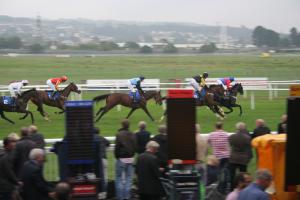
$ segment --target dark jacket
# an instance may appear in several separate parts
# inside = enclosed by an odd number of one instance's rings
[[[287,122],[282,122],[278,124],[277,132],[278,134],[282,133],[286,133],[287,131]]]
[[[136,142],[134,134],[128,130],[120,129],[120,132],[116,135],[115,148],[114,153],[116,158],[128,158],[133,157],[136,151]]]
[[[150,139],[150,135],[151,135],[148,131],[142,130],[139,131],[135,133],[137,145],[137,152],[140,154],[145,152],[145,147],[147,143],[148,143]]]
[[[38,133],[33,133],[35,134],[30,135],[30,137],[29,137],[32,141],[36,143],[36,147],[39,148],[44,149],[45,147],[45,143],[44,136],[42,134]]]
[[[167,167],[168,163],[168,155],[167,139],[167,135],[165,134],[158,134],[154,136],[152,140],[157,142],[160,145],[159,150],[156,155],[159,162],[159,166],[165,168]]]
[[[270,134],[271,132],[271,130],[266,126],[258,126],[260,127],[256,127],[253,131],[252,138],[253,139],[256,137],[261,136],[266,134]]]
[[[99,150],[101,155],[99,156],[102,158],[107,159],[106,151],[106,147],[107,149],[110,145],[110,142],[104,137],[100,135],[96,134],[94,134],[94,141],[99,142],[100,144],[100,148]]]
[[[15,172],[17,176],[18,177],[19,177],[21,169],[24,163],[28,160],[29,160],[29,155],[30,151],[34,148],[36,148],[36,143],[32,141],[29,137],[22,137],[17,143],[14,152],[14,162]]]
[[[136,172],[138,180],[138,183],[139,193],[144,194],[157,195],[161,194],[162,188],[161,183],[159,179],[160,175],[158,162],[157,161],[156,156],[148,152],[147,152],[140,154],[137,159],[136,168]]]
[[[25,163],[21,172],[21,180],[23,183],[23,191],[22,195],[24,199],[25,200],[44,200],[48,199],[48,193],[52,191],[52,188],[50,184],[44,179],[43,175],[42,166],[38,165],[36,161],[30,160],[26,162]]]
[[[17,178],[13,170],[13,165],[12,152],[5,152],[5,153],[0,159],[0,192],[11,192],[15,189],[18,184]]]
[[[247,131],[243,132],[238,132],[229,136],[229,143],[231,147],[230,157],[229,158],[229,162],[232,163],[238,164],[247,165],[248,163],[252,157],[251,137],[249,135],[247,132]]]

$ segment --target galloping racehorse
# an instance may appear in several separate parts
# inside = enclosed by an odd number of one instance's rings
[[[98,122],[104,114],[114,107],[119,104],[128,107],[132,109],[130,111],[126,118],[129,118],[134,111],[139,108],[143,109],[146,114],[150,117],[152,121],[154,121],[153,117],[151,115],[148,110],[146,106],[148,100],[154,98],[155,102],[160,105],[162,104],[162,99],[160,91],[146,91],[145,93],[139,102],[135,103],[133,102],[131,97],[127,94],[124,93],[120,93],[106,94],[95,97],[93,100],[97,102],[106,99],[106,104],[105,106],[100,108],[98,112],[95,115],[99,117],[95,121]]]
[[[1,96],[0,99],[0,116],[4,119],[8,121],[13,124],[15,123],[4,115],[4,111],[7,112],[12,112],[25,113],[25,115],[19,119],[25,119],[30,113],[32,124],[34,123],[34,119],[33,115],[31,111],[26,110],[28,101],[32,98],[36,98],[37,101],[39,101],[37,90],[35,88],[30,90],[29,90],[22,93],[19,97],[15,99],[15,105],[13,105],[5,104],[5,97]]]
[[[76,85],[73,82],[69,84],[69,85],[59,92],[60,96],[55,99],[50,98],[48,92],[46,91],[40,91],[42,90],[37,91],[38,93],[38,97],[40,98],[34,98],[36,97],[31,98],[31,101],[39,108],[37,109],[43,117],[47,120],[48,120],[48,113],[46,113],[43,109],[43,104],[45,104],[49,106],[56,107],[62,110],[61,112],[58,112],[58,114],[62,114],[64,111],[64,103],[67,99],[70,93],[73,92],[80,94],[81,92]]]

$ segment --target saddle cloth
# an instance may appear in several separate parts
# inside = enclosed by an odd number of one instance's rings
[[[53,98],[52,97],[52,95],[54,91],[47,91],[47,94],[50,99],[56,100],[56,99],[60,97],[60,93],[58,92],[57,91]]]
[[[3,96],[2,99],[3,104],[13,106],[15,106],[16,102],[15,103],[16,99],[17,98],[8,96]]]
[[[135,99],[133,99],[137,102],[139,102],[141,100],[141,96],[139,92],[137,90],[135,93]],[[129,93],[129,97],[132,98],[134,97],[134,93],[130,91]]]

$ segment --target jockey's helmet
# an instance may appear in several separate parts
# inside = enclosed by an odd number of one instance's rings
[[[67,76],[63,76],[61,77],[62,81],[67,81],[68,80]]]
[[[233,77],[229,77],[229,79],[231,82],[235,81],[235,78]]]
[[[23,85],[28,84],[29,84],[29,81],[27,80],[23,80],[21,81]]]
[[[143,76],[141,76],[139,77],[142,82],[145,78],[144,76]]]
[[[209,74],[206,72],[205,71],[202,75],[203,78],[207,78]]]

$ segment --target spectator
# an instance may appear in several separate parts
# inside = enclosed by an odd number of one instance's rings
[[[3,154],[0,159],[0,200],[12,200],[17,186],[20,185],[15,174],[13,170],[13,162],[12,153],[15,147],[17,141],[13,138],[9,137],[5,137],[3,140],[4,151]]]
[[[71,198],[71,191],[72,193],[71,186],[67,183],[65,182],[62,182],[58,183],[55,187],[54,191],[54,195],[53,195],[55,200],[70,200]]]
[[[30,151],[34,148],[36,148],[36,143],[32,141],[29,137],[29,129],[26,127],[22,127],[20,133],[21,131],[21,139],[16,143],[16,147],[14,153],[14,162],[15,172],[18,178],[20,175],[21,169],[24,163],[28,160],[29,160],[29,155]]]
[[[212,184],[217,182],[218,180],[218,175],[220,170],[219,169],[219,161],[215,155],[209,155],[207,158],[207,166],[206,173],[207,175],[206,186],[208,186]]]
[[[247,166],[252,156],[251,138],[246,128],[246,124],[242,122],[240,122],[236,124],[237,133],[236,131],[236,133],[229,136],[229,143],[231,147],[231,151],[229,159],[229,166],[231,181],[231,189],[233,189],[233,183],[236,171],[237,168],[241,172],[246,172],[247,170]]]
[[[252,180],[252,178],[250,174],[245,172],[241,172],[235,177],[234,182],[235,186],[233,187],[235,188],[232,192],[227,195],[226,200],[237,200],[238,198],[239,192],[250,184]]]
[[[238,200],[268,200],[270,199],[269,196],[264,190],[269,187],[272,181],[272,176],[269,170],[264,169],[260,169],[256,171],[256,179],[254,183],[252,183],[249,185],[239,193]]]
[[[215,126],[216,130],[213,132],[211,132],[208,138],[208,142],[212,148],[213,154],[214,155],[217,157],[220,163],[220,168],[222,169],[228,165],[228,159],[230,154],[228,137],[228,133],[223,130],[223,123],[221,122],[217,122]]]
[[[132,182],[133,170],[134,155],[136,150],[136,144],[135,137],[133,133],[129,131],[129,122],[126,118],[121,123],[123,128],[119,129],[119,133],[116,135],[115,148],[116,166],[115,168],[116,172],[116,176],[115,181],[117,200],[131,199],[130,198],[130,190]]]
[[[98,135],[100,134],[100,132],[99,128],[95,127],[94,130],[94,141],[98,141],[100,144],[100,150],[99,148],[100,153],[100,157],[102,161],[103,167],[103,171],[104,183],[103,187],[104,191],[106,191],[108,179],[107,166],[108,166],[107,162],[107,158],[106,149],[107,148],[110,146],[110,142],[104,137],[102,135]]]
[[[167,151],[168,153],[167,146],[167,127],[164,125],[160,125],[158,129],[159,133],[160,134],[155,135],[152,140],[157,142],[158,143],[160,147],[159,150],[156,155],[157,156],[160,168],[164,168],[165,170],[167,169],[168,161],[168,156]]]
[[[253,139],[256,137],[261,136],[266,134],[270,134],[271,132],[271,131],[266,125],[264,120],[262,119],[257,119],[256,122],[256,127],[253,131],[252,138]]]
[[[23,183],[23,199],[26,200],[47,200],[49,196],[53,196],[52,188],[50,184],[44,179],[42,170],[43,168],[43,164],[45,160],[45,153],[43,149],[42,149],[35,148],[30,151],[29,158],[30,160],[26,161],[23,166],[21,172],[21,176],[20,176]]]
[[[142,121],[140,121],[139,124],[139,131],[135,133],[136,137],[137,145],[137,150],[138,154],[144,153],[146,144],[148,143],[150,139],[150,135],[151,135],[146,129],[146,122]]]
[[[155,154],[158,150],[159,149],[159,145],[156,141],[151,141],[147,143],[146,147],[146,151],[138,156],[136,166],[136,172],[138,180],[138,185],[140,197],[141,200],[159,200],[161,195],[162,188],[161,183],[159,179],[160,175],[159,166]]]
[[[33,125],[32,125],[30,126],[29,127],[29,137],[32,141],[36,143],[36,147],[38,148],[45,149],[45,142],[44,137],[40,132],[39,134],[37,126]]]
[[[205,181],[205,160],[207,153],[207,142],[205,138],[200,134],[200,125],[198,124],[195,125],[196,133],[195,137],[196,147],[196,157],[197,163],[196,167],[197,169],[201,174],[202,181],[206,182]]]
[[[278,134],[283,133],[287,133],[287,115],[285,114],[281,116],[281,121],[278,125],[277,132]]]

